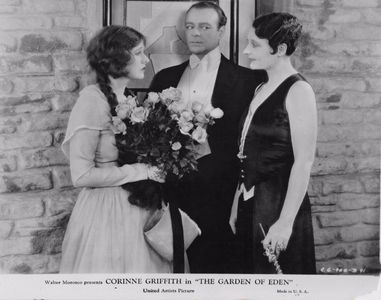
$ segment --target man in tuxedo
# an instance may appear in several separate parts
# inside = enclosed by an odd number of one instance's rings
[[[169,87],[177,87],[182,90],[183,97],[189,102],[197,101],[208,107],[221,108],[224,113],[223,117],[207,128],[210,151],[198,159],[198,171],[186,176],[177,185],[167,184],[166,188],[171,192],[179,207],[189,215],[200,227],[202,234],[192,243],[187,252],[192,273],[234,273],[234,263],[235,259],[234,246],[234,236],[229,226],[229,219],[231,206],[238,179],[238,164],[237,153],[238,123],[245,108],[249,105],[258,84],[266,80],[265,72],[248,70],[231,62],[220,53],[219,44],[224,32],[227,19],[222,9],[215,2],[196,2],[186,11],[185,28],[186,41],[192,55],[188,61],[176,66],[161,70],[154,78],[151,84],[151,90],[158,92]]]

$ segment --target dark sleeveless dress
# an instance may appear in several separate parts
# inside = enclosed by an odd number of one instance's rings
[[[291,170],[294,160],[291,138],[289,119],[285,104],[285,99],[290,88],[296,81],[305,80],[299,73],[289,77],[279,85],[277,89],[258,107],[253,117],[247,134],[243,153],[246,157],[241,160],[241,175],[240,182],[244,183],[247,190],[255,185],[255,192],[253,197],[244,202],[242,195],[239,200],[237,221],[236,225],[239,248],[240,266],[238,272],[243,273],[254,273],[259,274],[276,273],[274,265],[270,263],[265,255],[261,242],[264,238],[259,223],[261,223],[266,233],[272,224],[278,220],[286,195]],[[316,274],[314,243],[310,202],[307,194],[306,194],[295,219],[292,232],[287,249],[280,254],[278,261],[284,274]],[[247,115],[248,109],[241,119],[240,129],[241,133]]]

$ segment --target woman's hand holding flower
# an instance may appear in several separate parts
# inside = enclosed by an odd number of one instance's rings
[[[280,251],[284,251],[287,248],[290,237],[292,233],[293,222],[286,221],[279,219],[270,227],[270,228],[265,238],[262,242],[265,248],[269,247],[278,255],[279,255]]]

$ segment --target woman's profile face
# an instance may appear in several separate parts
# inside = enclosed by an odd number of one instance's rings
[[[242,53],[246,54],[251,61],[250,66],[251,69],[263,69],[267,70],[271,68],[275,63],[277,59],[276,53],[272,54],[273,50],[270,46],[267,39],[260,39],[255,33],[255,29],[251,28],[248,34],[248,44]]]
[[[145,67],[148,61],[149,61],[148,57],[147,57],[144,52],[145,50],[145,46],[142,40],[138,45],[130,50],[131,58],[130,62],[127,66],[126,69],[128,73],[128,78],[133,79],[143,79],[144,77]]]

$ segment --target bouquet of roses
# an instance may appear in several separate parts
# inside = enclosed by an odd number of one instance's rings
[[[116,115],[113,119],[113,123],[120,164],[144,163],[159,167],[167,174],[179,179],[189,172],[197,170],[197,158],[200,145],[207,143],[207,137],[206,126],[214,124],[214,119],[223,117],[223,111],[218,108],[205,110],[201,103],[195,102],[189,105],[183,101],[180,90],[171,87],[159,93],[150,92],[147,97],[142,103],[138,102],[136,97],[128,96],[115,108]],[[126,184],[123,187],[131,192],[131,200],[137,205],[148,208],[156,206],[160,207],[162,199],[161,184],[150,180]]]

